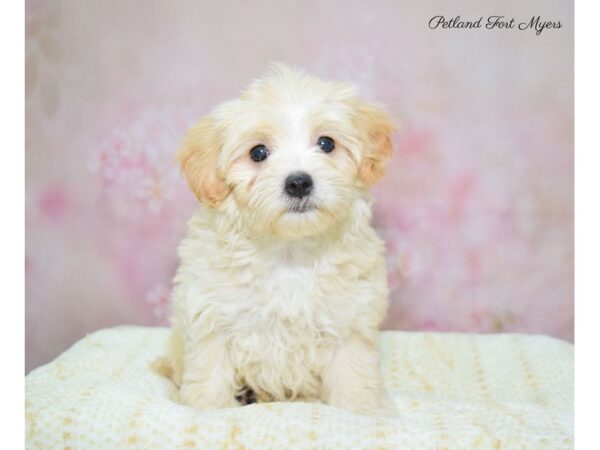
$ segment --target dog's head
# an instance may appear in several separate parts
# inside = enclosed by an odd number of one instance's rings
[[[358,99],[356,88],[344,83],[323,81],[281,64],[273,66],[263,78],[254,81],[240,98],[220,105],[209,115],[204,117],[190,130],[178,155],[183,174],[193,192],[204,205],[211,208],[234,208],[251,231],[271,233],[281,237],[292,238],[317,234],[346,217],[354,201],[383,176],[385,165],[392,152],[390,136],[394,127],[388,115],[377,106]]]

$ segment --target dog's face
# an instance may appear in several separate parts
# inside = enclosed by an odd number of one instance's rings
[[[222,104],[189,131],[179,155],[182,171],[189,185],[201,202],[210,208],[224,207],[236,209],[249,231],[267,233],[283,238],[294,238],[318,234],[346,216],[353,202],[384,175],[384,167],[392,152],[390,137],[393,127],[388,115],[378,108],[359,99],[353,86],[337,82],[326,82],[278,64],[264,78],[257,80],[236,100]],[[222,204],[230,196],[235,201]]]

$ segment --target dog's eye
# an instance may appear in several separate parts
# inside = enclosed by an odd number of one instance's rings
[[[320,136],[318,140],[317,144],[325,153],[329,153],[330,152],[335,148],[335,144],[333,139],[327,136]]]
[[[253,161],[257,162],[261,162],[268,158],[269,154],[268,150],[265,146],[261,144],[254,147],[250,150],[250,156]]]

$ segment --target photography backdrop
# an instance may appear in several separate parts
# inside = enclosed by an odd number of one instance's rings
[[[385,180],[375,189],[374,224],[386,241],[391,297],[386,328],[414,330],[542,333],[573,340],[573,4],[568,1],[353,1],[123,1],[26,1],[26,370],[51,360],[75,341],[93,330],[119,324],[166,325],[170,282],[177,264],[176,247],[196,203],[180,176],[173,157],[187,127],[217,104],[234,97],[273,60],[290,63],[323,77],[356,82],[365,97],[386,104],[403,129],[394,137],[395,153]],[[542,21],[560,21],[561,28],[541,31],[510,29],[429,29],[429,20],[436,15],[472,20],[500,14],[524,23],[539,15]]]

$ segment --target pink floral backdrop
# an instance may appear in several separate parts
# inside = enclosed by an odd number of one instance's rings
[[[567,1],[494,2],[322,1],[124,1],[28,0],[26,4],[26,358],[27,370],[49,361],[89,331],[124,323],[166,325],[170,281],[176,266],[176,247],[196,202],[182,182],[173,156],[186,128],[217,103],[234,96],[272,60],[286,61],[324,77],[354,81],[366,97],[386,104],[403,128],[395,137],[395,155],[385,180],[375,189],[375,225],[387,243],[391,303],[386,328],[413,330],[543,333],[571,340],[573,333],[573,5]],[[560,22],[562,27],[541,32],[509,30],[430,30],[427,24],[433,15],[469,18],[498,14],[529,20],[533,15]]]

